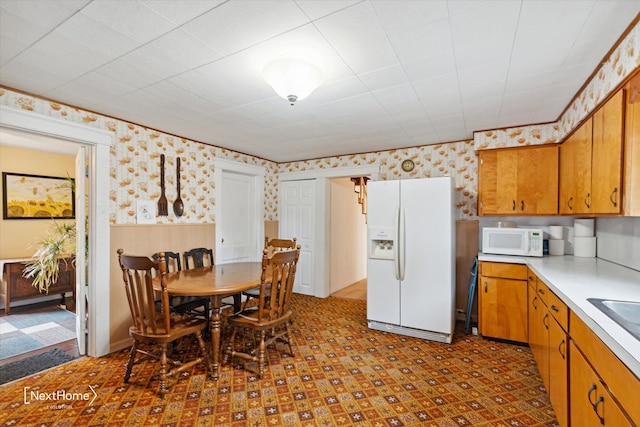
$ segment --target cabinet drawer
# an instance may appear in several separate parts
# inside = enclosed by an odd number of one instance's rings
[[[537,283],[537,294],[542,301],[547,307],[549,311],[558,322],[564,331],[568,331],[569,317],[569,310],[565,303],[560,300],[542,281],[538,280]]]
[[[492,277],[496,277],[520,280],[527,280],[528,274],[528,269],[526,265],[505,263],[481,262],[480,265],[480,269],[481,275]]]
[[[597,373],[606,385],[610,393],[620,404],[635,424],[640,425],[640,406],[637,401],[640,388],[640,381],[591,330],[574,312],[570,312],[570,335],[578,347],[584,354]]]

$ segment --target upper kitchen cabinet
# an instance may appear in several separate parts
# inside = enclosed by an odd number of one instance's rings
[[[581,214],[590,212],[591,175],[592,143],[592,120],[590,119],[585,122],[568,138],[560,145],[560,161],[559,210],[561,214]]]
[[[624,215],[640,217],[640,72],[626,85],[625,120],[624,167],[624,175],[623,196],[622,198]]]
[[[593,213],[607,213],[616,214],[621,212],[622,186],[623,131],[624,119],[624,91],[620,90],[602,107],[593,115],[592,171],[591,176],[591,187],[592,193],[591,208]]]
[[[479,215],[553,215],[558,213],[558,145],[543,145],[480,151],[479,156],[479,198],[478,211]]]
[[[622,177],[624,114],[624,91],[620,90],[602,106],[571,135],[560,147],[560,176],[559,209],[561,214],[575,215],[580,214],[619,214],[622,210]]]

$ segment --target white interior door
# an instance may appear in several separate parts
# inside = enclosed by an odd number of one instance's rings
[[[256,256],[257,223],[259,219],[255,218],[256,207],[254,181],[254,176],[234,172],[222,171],[222,179],[221,216],[216,220],[220,221],[220,234],[216,237],[219,243],[218,263],[245,262],[254,260]]]
[[[86,204],[87,200],[86,191],[87,167],[86,154],[86,146],[80,146],[76,157],[75,180],[75,208],[76,230],[76,286],[75,295],[76,317],[76,334],[79,354],[84,355],[86,351],[86,292],[87,274],[86,248]]]
[[[300,257],[297,266],[294,292],[309,295],[315,295],[314,276],[315,212],[316,208],[315,195],[316,181],[312,180],[284,181],[280,183],[280,214],[279,237],[285,239],[296,237],[298,243],[301,247]]]

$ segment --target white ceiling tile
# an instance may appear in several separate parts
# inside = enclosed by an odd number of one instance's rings
[[[114,79],[119,79],[126,84],[136,87],[142,88],[159,81],[186,71],[184,64],[178,62],[172,61],[171,57],[147,44],[95,70],[101,74]]]
[[[182,0],[178,1],[172,0],[139,0],[145,5],[167,19],[178,25],[186,23],[223,3],[226,0]]]
[[[403,85],[409,83],[407,76],[404,69],[400,64],[397,64],[389,67],[376,70],[371,72],[359,74],[359,78],[369,91],[375,91],[391,87]]]
[[[398,59],[390,43],[384,30],[378,21],[370,3],[359,3],[359,4],[316,21],[315,25],[340,56],[356,73],[363,73],[391,66],[397,63]],[[358,29],[355,32],[351,30],[352,26]]]
[[[21,0],[4,0],[1,2],[2,14],[6,11],[10,11],[14,14],[21,17],[34,24],[34,28],[48,28],[52,29],[72,16],[78,11],[85,7],[91,0],[31,0],[27,1]]]
[[[90,17],[79,12],[64,23],[55,29],[55,33],[65,38],[83,46],[87,49],[100,53],[112,60],[134,49],[139,45],[137,41]],[[78,60],[82,60],[82,56],[78,56]],[[68,55],[66,56],[71,58],[75,55]]]
[[[386,89],[375,91],[373,93],[375,97],[382,106],[387,109],[392,109],[395,105],[404,103],[413,100],[417,100],[418,98],[411,84],[407,84],[399,86],[391,87]]]
[[[242,1],[228,2],[186,24],[183,28],[190,33],[197,37],[209,46],[224,55],[232,54],[278,35],[294,29],[309,22],[307,18],[292,0],[266,0],[249,2]]]
[[[167,59],[180,64],[186,71],[209,63],[221,57],[221,55],[190,34],[181,29],[176,29],[148,43],[158,54]]]
[[[137,1],[119,1],[116,8],[111,0],[94,0],[83,9],[81,13],[117,31],[130,38],[142,43],[146,43],[175,28],[176,24]]]
[[[13,88],[22,88],[26,87],[30,88],[29,92],[37,95],[42,94],[65,83],[68,79],[49,72],[48,70],[44,70],[40,67],[35,68],[28,64],[23,64],[18,61],[14,60],[0,67],[0,75],[3,85]]]
[[[389,0],[376,0],[372,4],[380,21],[388,34],[392,34],[401,33],[414,28],[430,24],[434,22],[444,20],[448,18],[448,11],[447,2],[443,0],[415,1],[405,2],[400,8],[397,1]]]
[[[4,3],[0,3],[0,54],[10,60],[50,31],[50,27],[29,22],[28,19],[17,14],[4,7]]]
[[[134,87],[124,84],[117,80],[109,78],[94,72],[90,72],[66,83],[48,92],[48,96],[61,102],[67,102],[73,105],[84,105],[91,108],[96,104],[109,100],[112,100],[120,96],[135,90]]]
[[[320,0],[217,1],[112,0],[78,1],[0,1],[0,85],[66,103],[184,137],[278,161],[327,156],[470,139],[474,131],[554,121],[640,11],[640,1],[594,0],[533,1],[403,0],[326,1]],[[297,56],[321,69],[325,80],[309,97],[293,106],[275,94],[262,78],[262,70],[272,59]]]
[[[453,43],[451,37],[451,31],[448,20],[444,19],[424,25],[407,29],[404,31],[391,34],[389,38],[395,51],[402,62],[407,62],[422,58],[436,58],[442,54],[452,56]]]
[[[424,79],[432,78],[444,75],[456,74],[457,72],[455,59],[452,49],[441,54],[409,61],[402,64],[408,77],[413,81],[418,81]]]
[[[297,4],[300,8],[310,20],[315,20],[347,8],[361,1],[362,0],[296,0]]]

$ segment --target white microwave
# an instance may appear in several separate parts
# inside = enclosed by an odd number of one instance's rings
[[[541,229],[529,228],[509,228],[485,227],[483,230],[482,249],[483,253],[494,254],[528,256],[532,256],[543,257],[543,232]]]

